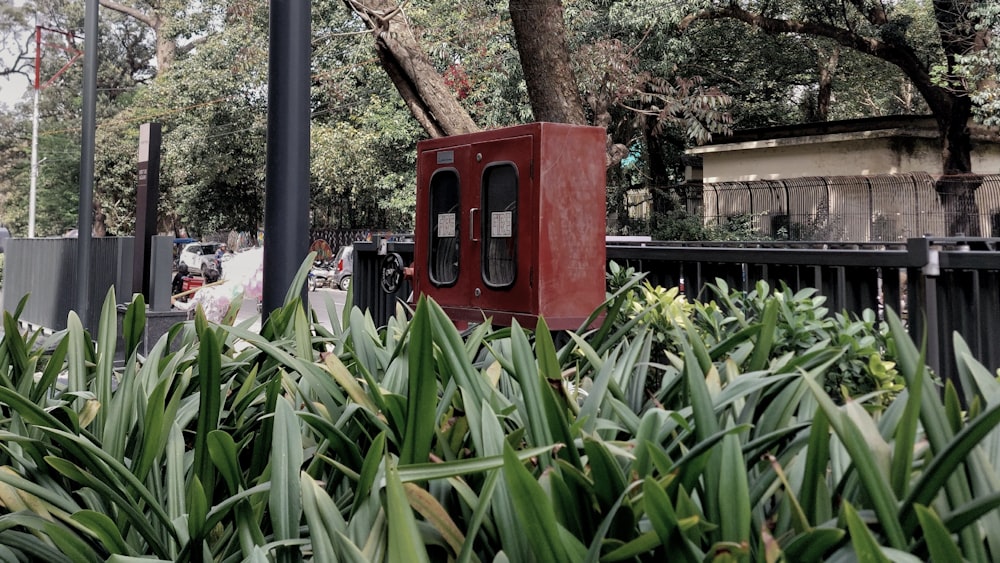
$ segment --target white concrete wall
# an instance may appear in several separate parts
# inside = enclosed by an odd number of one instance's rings
[[[788,145],[771,147],[749,148],[702,154],[704,182],[709,183],[736,181],[772,180],[812,176],[833,176],[887,174],[934,170],[940,169],[940,156],[936,149],[928,144],[914,142],[909,150],[895,150],[891,139],[873,139],[814,144]]]
[[[703,163],[702,177],[705,183],[737,181],[772,180],[816,176],[848,176],[924,172],[934,175],[941,174],[941,155],[937,140],[932,138],[886,135],[857,138],[859,135],[830,135],[792,139],[770,140],[699,147],[689,152],[701,155]],[[972,162],[973,174],[1000,174],[1000,145],[993,143],[980,143],[974,147]]]

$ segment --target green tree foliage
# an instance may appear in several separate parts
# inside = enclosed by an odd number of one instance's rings
[[[411,171],[415,168],[415,143],[422,132],[398,100],[384,100],[374,96],[362,114],[348,121],[314,124],[312,128],[312,224],[337,228],[386,228],[403,231],[412,229],[412,216],[415,205],[415,178]],[[395,126],[398,122],[409,123],[408,129]]]
[[[609,209],[619,217],[627,215],[627,192],[637,187],[665,193],[684,178],[681,157],[685,148],[726,132],[730,125],[741,128],[929,110],[927,92],[899,62],[842,46],[839,38],[810,33],[776,34],[730,19],[696,20],[681,34],[673,24],[703,9],[730,9],[710,2],[576,0],[562,3],[570,62],[588,121],[609,128]],[[130,0],[102,0],[96,197],[115,232],[130,233],[134,215],[135,159],[138,124],[148,120],[162,123],[164,134],[160,230],[197,233],[232,228],[255,229],[261,222],[267,66],[267,9],[246,0],[192,3],[175,0],[154,6]],[[504,4],[456,0],[401,4],[390,0],[313,2],[313,220],[320,226],[406,228],[412,215],[413,149],[418,140],[441,133],[427,122],[429,102],[400,90],[399,69],[388,58],[421,52],[423,78],[442,86],[435,95],[445,95],[466,117],[455,121],[489,129],[534,120],[510,11]],[[950,59],[942,55],[941,17],[928,2],[905,0],[878,12],[876,4],[854,1],[838,12],[826,3],[746,3],[745,12],[760,7],[766,17],[829,26],[839,25],[896,51],[910,49],[913,61],[944,61],[936,75],[942,95],[959,98],[956,85],[977,84],[971,98],[985,116],[995,99],[995,41]],[[35,7],[46,25],[69,30],[82,28],[82,5],[61,0],[37,0],[18,9],[6,5],[0,15],[0,33],[27,57],[0,72],[30,71],[30,37]],[[42,134],[78,138],[81,64],[77,63],[43,93]],[[0,176],[0,194],[11,202],[26,201],[25,164],[10,163]],[[960,19],[996,29],[995,9],[983,2],[968,2]],[[68,168],[51,177],[69,180],[78,164],[72,147],[62,155],[41,153],[47,171],[55,164]],[[10,112],[17,130],[30,130],[30,107],[22,105]],[[42,61],[52,73],[68,59],[56,51]],[[657,204],[670,213],[673,196]],[[381,16],[392,31],[379,35]],[[9,147],[19,159],[31,151]],[[391,44],[404,35],[413,42]],[[56,140],[41,146],[66,146]]]
[[[50,18],[48,28],[43,30],[40,75],[38,154],[39,163],[37,185],[36,236],[58,235],[78,225],[79,177],[82,62],[72,58],[83,46],[76,34],[83,26],[83,6],[76,3],[64,3],[56,1],[27,5],[21,10],[35,8]],[[101,22],[100,33],[109,39],[101,42],[97,107],[99,124],[111,119],[132,101],[137,81],[148,75],[149,50],[145,48],[141,35],[120,18],[108,15]],[[8,203],[3,210],[3,221],[9,224],[15,234],[27,234],[29,193],[31,180],[31,156],[33,99],[26,98],[8,115],[10,122],[19,132],[11,141],[10,150],[21,157],[0,175],[0,192]],[[20,29],[30,39],[28,52],[34,60],[34,27]],[[95,202],[103,206],[101,179],[98,173]]]
[[[970,9],[970,15],[977,23],[976,30],[993,30],[983,37],[982,44],[970,52],[957,56],[952,71],[951,81],[968,82],[976,85],[975,90],[970,94],[977,117],[987,126],[1000,126],[1000,69],[1000,6],[993,2],[981,2]]]
[[[689,2],[681,8],[687,12],[677,23],[683,30],[699,22],[722,20],[738,21],[768,33],[821,38],[895,66],[903,73],[923,98],[939,125],[942,147],[942,171],[947,174],[971,173],[971,143],[967,124],[973,113],[976,93],[980,91],[977,82],[961,81],[961,60],[989,58],[991,41],[998,31],[995,21],[989,18],[985,0],[955,0],[935,2],[903,2],[887,4],[879,1],[857,0],[850,2],[752,2],[740,3],[705,1]]]

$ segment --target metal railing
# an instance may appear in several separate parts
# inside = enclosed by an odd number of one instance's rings
[[[703,216],[707,225],[721,225],[735,217],[750,217],[756,230],[765,237],[788,240],[822,240],[853,241],[864,240],[898,242],[928,234],[935,236],[961,232],[969,236],[1000,236],[1000,175],[966,175],[935,178],[925,173],[903,173],[863,176],[805,177],[780,180],[764,180],[710,183],[699,186],[689,196],[701,200]]]
[[[900,314],[917,344],[927,337],[927,364],[943,377],[958,381],[952,339],[955,332],[963,337],[975,358],[992,371],[1000,368],[1000,238],[919,237],[896,243],[790,242],[693,243],[687,242],[607,243],[607,258],[645,273],[653,285],[676,286],[683,280],[686,295],[690,298],[706,297],[705,286],[721,278],[732,289],[750,290],[761,279],[778,288],[782,282],[794,290],[816,288],[831,311],[859,314],[870,308],[881,315],[888,306]],[[392,295],[382,293],[378,285],[379,241],[356,244],[354,294],[355,304],[370,311],[377,325],[383,324],[394,311],[397,299],[409,299],[409,285]],[[388,242],[388,251],[400,253],[408,263],[412,258],[413,242]]]
[[[705,285],[721,279],[732,289],[750,290],[761,279],[778,288],[782,282],[795,291],[811,287],[827,298],[830,311],[858,314],[868,308],[880,313],[889,306],[906,320],[911,336],[920,344],[926,332],[927,363],[937,373],[958,383],[952,337],[956,332],[966,341],[974,357],[992,371],[1000,367],[1000,286],[1000,238],[921,237],[908,239],[905,243],[790,243],[786,242],[736,243],[681,243],[659,242],[638,245],[608,244],[607,258],[647,273],[651,284],[676,287],[683,280],[686,295],[691,298],[705,297]]]

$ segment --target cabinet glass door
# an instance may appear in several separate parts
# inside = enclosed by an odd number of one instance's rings
[[[535,214],[531,210],[531,196],[533,188],[531,174],[532,137],[528,135],[507,139],[475,144],[472,148],[480,179],[477,223],[471,226],[477,230],[478,248],[473,250],[478,265],[481,290],[474,300],[480,308],[527,312],[531,309],[531,277],[530,226]]]
[[[439,287],[454,285],[458,279],[460,268],[460,245],[461,237],[459,220],[460,212],[460,189],[458,172],[454,169],[443,169],[435,172],[431,179],[429,187],[430,209],[429,225],[430,229],[428,270],[431,283]]]

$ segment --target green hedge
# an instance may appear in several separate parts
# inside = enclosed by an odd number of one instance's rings
[[[884,335],[871,319],[828,321],[811,294],[792,295],[760,286],[754,294],[740,295],[719,286],[714,303],[682,303],[655,288],[642,289],[640,276],[618,272],[619,284],[595,318],[599,328],[554,336],[541,322],[535,330],[481,326],[461,334],[433,301],[421,300],[412,312],[401,306],[384,328],[350,306],[327,327],[312,321],[294,292],[258,333],[230,317],[216,325],[199,316],[174,328],[145,358],[135,353],[144,323],[144,305],[133,303],[118,334],[113,294],[108,297],[98,335],[88,335],[72,314],[67,331],[51,336],[18,333],[16,314],[6,316],[0,352],[0,402],[5,423],[0,438],[0,557],[6,560],[101,561],[645,561],[995,560],[1000,556],[999,383],[955,341],[964,394],[936,384],[902,326],[890,311]],[[880,365],[893,380],[857,397],[838,384],[836,399],[823,389],[830,374]],[[113,363],[119,335],[128,359],[123,367]],[[796,331],[803,318],[823,330]],[[293,288],[304,282],[307,260]]]

